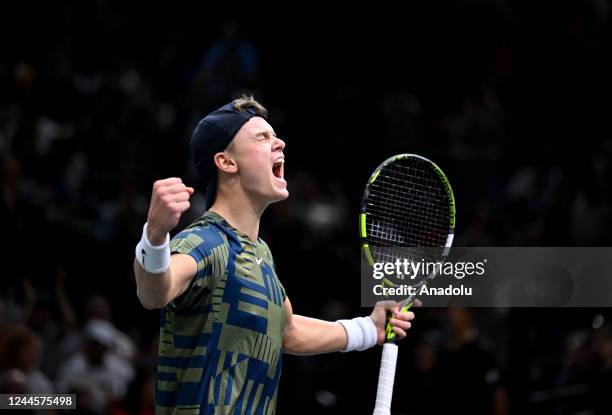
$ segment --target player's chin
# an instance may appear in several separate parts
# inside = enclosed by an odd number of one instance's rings
[[[282,201],[288,198],[289,194],[288,189],[287,191],[286,187],[282,189],[275,188],[274,194],[272,202],[277,202]]]
[[[274,178],[272,184],[274,202],[285,200],[289,195],[287,188],[287,183],[284,179]]]

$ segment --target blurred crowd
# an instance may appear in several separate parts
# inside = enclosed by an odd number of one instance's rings
[[[133,22],[141,17],[138,6],[112,1],[65,5],[42,5],[36,16],[29,15],[27,3],[8,6],[4,15],[38,28],[9,43],[5,36],[0,59],[0,227],[4,241],[0,295],[0,393],[75,393],[82,413],[144,414],[153,412],[158,318],[138,305],[132,273],[133,249],[145,222],[152,181],[178,175],[199,189],[189,152],[190,133],[199,118],[242,91],[253,92],[270,111],[272,124],[287,144],[287,178],[291,197],[264,214],[262,236],[273,249],[280,277],[297,312],[331,320],[366,311],[359,308],[359,248],[355,227],[362,187],[371,170],[386,157],[402,151],[427,155],[444,168],[454,188],[458,205],[457,246],[609,246],[612,241],[612,131],[609,118],[612,68],[605,58],[612,44],[609,0],[528,6],[493,0],[454,2],[444,16],[426,6],[414,6],[404,27],[397,16],[387,16],[375,34],[337,31],[338,20],[322,17],[316,29],[286,18],[269,27],[250,20],[223,20],[203,26],[197,13],[149,9],[149,18],[136,29]],[[454,412],[485,413],[610,413],[605,393],[612,387],[612,315],[606,310],[476,310],[419,309],[417,321],[401,352],[394,409],[407,414]],[[286,357],[279,399],[279,413],[361,411],[372,406],[379,353],[373,349],[358,356],[338,354],[305,358]],[[204,212],[204,192],[197,192],[180,226],[184,226]]]
[[[4,300],[0,305],[3,318],[0,327],[3,333],[0,345],[0,386],[2,393],[18,394],[31,393],[43,394],[60,393],[76,394],[79,413],[145,414],[153,412],[156,356],[157,345],[152,343],[148,346],[136,348],[133,338],[116,328],[113,323],[111,305],[104,297],[94,294],[88,296],[82,322],[77,319],[74,308],[66,296],[60,269],[55,289],[55,302],[45,295],[40,296],[28,280],[24,280],[25,300],[20,304]],[[56,306],[58,314],[53,313]]]

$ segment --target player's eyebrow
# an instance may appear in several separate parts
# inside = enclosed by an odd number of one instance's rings
[[[257,132],[255,135],[255,137],[259,137],[267,135],[271,135],[272,137],[276,137],[276,134],[274,130],[264,130]]]

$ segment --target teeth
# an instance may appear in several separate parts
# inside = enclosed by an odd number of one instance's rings
[[[281,159],[276,160],[274,163],[274,165],[280,164],[284,164],[285,160],[281,158]]]

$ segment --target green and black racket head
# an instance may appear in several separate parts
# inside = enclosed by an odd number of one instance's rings
[[[396,259],[414,261],[440,261],[447,255],[453,240],[455,225],[455,204],[453,192],[446,175],[436,164],[424,157],[412,154],[401,154],[391,157],[378,166],[369,179],[364,192],[360,215],[360,233],[362,246],[368,262],[372,265],[376,262],[395,262]],[[423,285],[436,275],[424,275],[418,280],[413,281],[413,286]],[[387,341],[394,341],[395,334],[388,325],[387,332]],[[409,298],[403,302],[403,310],[407,310],[411,305]],[[387,286],[395,286],[393,282],[386,278],[382,282]]]

